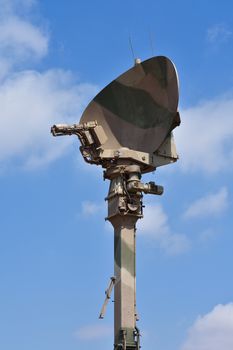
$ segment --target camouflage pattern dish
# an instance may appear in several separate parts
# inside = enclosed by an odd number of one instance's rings
[[[163,56],[153,57],[134,66],[109,84],[92,100],[85,110],[79,122],[83,123],[95,120],[102,126],[108,138],[106,142],[100,147],[104,150],[109,149],[118,149],[124,147],[134,150],[144,152],[151,154],[157,150],[174,128],[180,124],[180,119],[177,111],[179,95],[178,78],[175,66],[169,59]]]

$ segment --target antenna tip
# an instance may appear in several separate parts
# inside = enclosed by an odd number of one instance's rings
[[[135,66],[141,63],[141,59],[140,58],[136,58],[135,61]]]

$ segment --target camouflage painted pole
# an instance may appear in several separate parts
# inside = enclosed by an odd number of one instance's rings
[[[126,349],[135,349],[137,345],[135,338],[136,334],[136,298],[135,283],[136,279],[135,262],[135,224],[137,220],[137,217],[133,217],[127,215],[123,217],[116,215],[116,217],[109,219],[114,227],[114,269],[116,280],[114,291],[114,335],[115,349],[120,349],[119,344],[123,344]]]
[[[135,226],[138,218],[142,217],[142,204],[141,200],[142,196],[139,190],[130,191],[130,182],[134,181],[139,183],[139,177],[140,169],[136,166],[131,166],[119,168],[110,173],[108,170],[104,175],[111,180],[109,192],[107,199],[108,201],[108,219],[114,227],[114,272],[115,276],[114,297],[114,349],[118,350],[122,349],[124,350],[139,349],[139,332],[136,326],[136,235],[136,230]]]

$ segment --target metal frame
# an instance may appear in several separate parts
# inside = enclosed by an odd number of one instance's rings
[[[90,164],[102,165],[101,166],[107,169],[117,163],[124,164],[124,159],[127,163],[130,159],[131,163],[139,165],[142,173],[154,171],[157,167],[175,162],[178,159],[172,133],[169,133],[167,137],[159,148],[152,154],[130,149],[124,147],[117,149],[105,149],[101,147],[107,140],[107,136],[102,126],[98,125],[97,121],[90,121],[86,123],[69,125],[65,124],[55,124],[51,129],[52,136],[75,135],[79,138],[81,144],[80,151],[85,161]]]

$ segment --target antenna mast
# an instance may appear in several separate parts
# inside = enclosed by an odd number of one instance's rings
[[[114,349],[119,350],[140,350],[140,333],[136,323],[138,320],[136,308],[136,223],[138,219],[143,217],[142,209],[143,205],[142,200],[142,192],[154,194],[163,194],[163,188],[154,184],[144,184],[140,182],[141,174],[140,167],[136,165],[131,165],[130,162],[124,162],[124,164],[115,166],[106,170],[104,174],[105,178],[110,180],[109,192],[107,197],[108,205],[108,219],[114,227],[114,272],[115,276],[114,299]]]
[[[138,59],[135,60],[135,66],[113,81],[95,97],[87,107],[82,116],[79,124],[68,125],[64,124],[54,125],[51,129],[53,136],[76,135],[81,142],[80,151],[85,161],[91,164],[101,165],[104,169],[104,178],[110,181],[109,191],[106,200],[108,204],[108,215],[106,219],[111,223],[114,229],[114,274],[105,293],[106,297],[99,318],[103,318],[113,289],[114,289],[114,350],[140,350],[140,334],[137,324],[138,318],[136,308],[136,226],[137,220],[143,217],[143,194],[162,195],[163,187],[157,185],[153,182],[145,183],[141,182],[141,174],[153,171],[159,166],[175,162],[178,158],[173,137],[171,132],[181,121],[177,110],[178,104],[178,80],[176,70],[171,61],[165,57],[161,56],[142,62]]]

